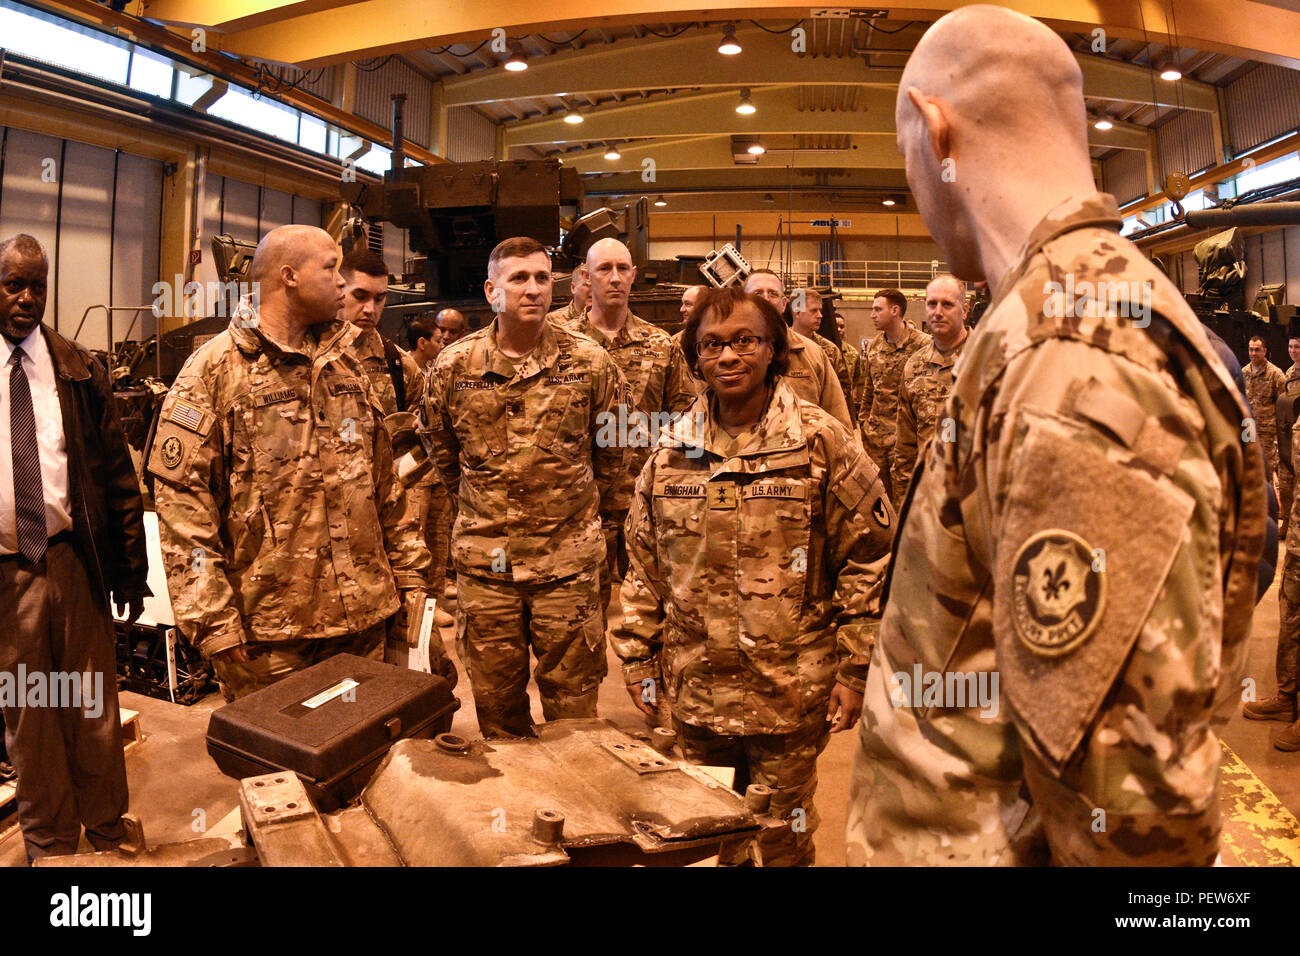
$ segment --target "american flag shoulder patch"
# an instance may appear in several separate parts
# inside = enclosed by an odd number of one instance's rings
[[[196,433],[201,433],[204,422],[207,416],[204,410],[183,400],[176,400],[169,415],[171,421]]]

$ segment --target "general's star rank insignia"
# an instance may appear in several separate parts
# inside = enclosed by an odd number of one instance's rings
[[[1093,550],[1082,538],[1068,531],[1057,529],[1034,534],[1022,545],[1013,562],[1012,575],[1012,619],[1021,642],[1036,654],[1054,656],[1067,653],[1079,645],[1092,633],[1102,616],[1106,593],[1104,573],[1092,570]]]

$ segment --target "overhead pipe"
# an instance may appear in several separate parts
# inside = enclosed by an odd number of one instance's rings
[[[1300,202],[1249,203],[1231,208],[1217,208],[1201,210],[1190,210],[1185,213],[1184,219],[1188,226],[1197,229],[1213,228],[1219,229],[1237,226],[1277,226],[1300,225]]]

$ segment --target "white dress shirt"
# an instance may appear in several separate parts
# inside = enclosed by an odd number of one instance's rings
[[[72,528],[67,450],[57,389],[55,367],[47,344],[39,326],[18,344],[24,351],[23,368],[29,382],[35,419],[45,505],[47,533],[49,537]],[[0,554],[14,554],[18,552],[17,544],[10,421],[10,380],[13,370],[8,364],[15,345],[0,335]]]

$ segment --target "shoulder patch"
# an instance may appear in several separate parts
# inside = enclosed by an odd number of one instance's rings
[[[1049,530],[1032,535],[1020,548],[1013,560],[1012,599],[1012,618],[1020,641],[1036,654],[1051,656],[1067,653],[1086,640],[1098,624],[1105,607],[1106,576],[1093,571],[1093,549],[1083,538],[1066,530]]]
[[[1139,456],[1107,455],[1073,433],[1086,427],[1034,409],[1020,408],[1014,433],[1025,435],[1016,454],[997,537],[994,569],[993,630],[1004,690],[1035,749],[1057,773],[1078,749],[1145,627],[1177,557],[1195,504],[1192,498],[1164,476],[1130,464]]]
[[[176,423],[169,417],[160,421],[153,443],[148,464],[148,470],[157,477],[169,480],[178,480],[184,475],[195,450],[206,440],[206,433],[201,435]]]
[[[177,399],[173,403],[166,420],[175,423],[197,434],[206,436],[214,419],[213,414],[183,399]]]

